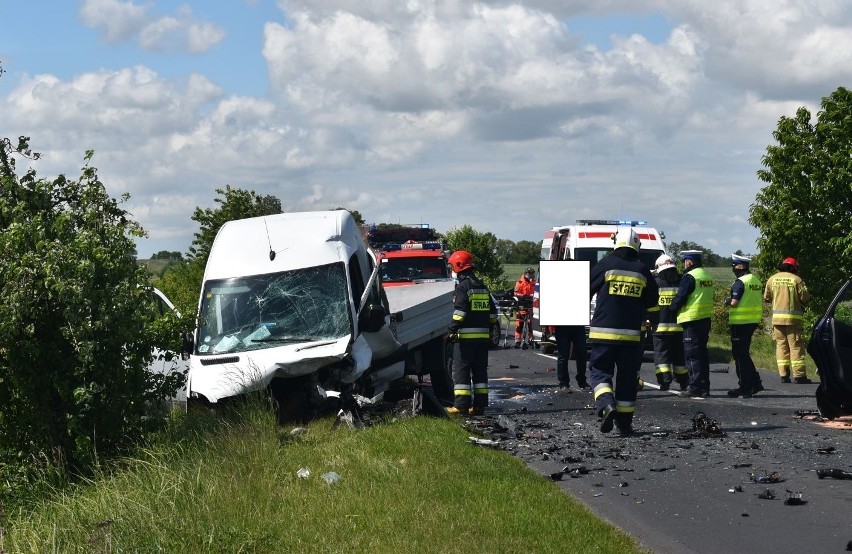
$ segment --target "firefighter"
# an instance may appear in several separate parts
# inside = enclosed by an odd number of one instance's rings
[[[672,300],[676,294],[681,280],[681,276],[669,254],[663,254],[656,259],[655,266],[655,279],[659,289],[658,320],[653,332],[654,360],[656,378],[661,390],[668,390],[673,380],[677,382],[681,391],[686,390],[688,383],[688,371],[685,364],[683,340],[683,329],[676,321],[677,314],[670,307]]]
[[[732,270],[736,278],[731,287],[730,296],[726,298],[724,304],[729,307],[729,322],[732,354],[735,364],[739,388],[728,390],[728,396],[749,398],[764,389],[758,372],[750,355],[750,349],[753,335],[762,319],[762,298],[763,286],[760,280],[750,272],[750,258],[732,253]]]
[[[791,383],[791,373],[796,384],[808,384],[812,382],[806,375],[805,366],[805,347],[803,335],[803,321],[804,309],[810,299],[810,294],[804,282],[800,276],[797,261],[791,257],[786,257],[778,267],[779,271],[768,279],[764,291],[764,300],[772,304],[772,319],[773,329],[772,336],[776,343],[776,359],[778,371],[783,383]]]
[[[531,344],[533,337],[532,328],[530,319],[531,315],[531,307],[536,283],[535,276],[535,270],[531,267],[527,267],[524,272],[515,283],[514,294],[519,305],[516,316],[515,339],[514,348],[519,348],[523,345],[524,350]],[[527,325],[526,336],[522,336],[525,321]]]
[[[714,288],[712,275],[702,265],[702,252],[698,250],[681,251],[686,272],[681,279],[677,292],[670,305],[671,310],[678,314],[676,320],[683,328],[684,355],[689,375],[689,383],[684,393],[686,397],[705,397],[710,396],[709,354],[707,347],[711,325],[711,317],[713,312]]]
[[[450,340],[454,341],[453,352],[454,405],[447,410],[452,414],[460,414],[483,415],[488,404],[488,377],[487,370],[490,341],[490,329],[497,320],[497,310],[489,291],[473,270],[474,262],[472,255],[468,251],[458,250],[450,256],[449,263],[457,282],[453,298],[454,312],[449,326]]]
[[[590,363],[590,379],[594,394],[596,412],[601,419],[600,431],[604,433],[610,432],[615,424],[621,436],[631,435],[637,390],[638,374],[641,365],[642,329],[647,310],[658,303],[658,289],[650,270],[639,260],[638,253],[640,242],[636,232],[631,228],[623,228],[613,235],[616,250],[592,267],[590,277],[590,291],[592,295],[597,294],[596,307],[590,323],[589,342],[591,346]]]

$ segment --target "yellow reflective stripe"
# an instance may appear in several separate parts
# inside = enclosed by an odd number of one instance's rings
[[[594,392],[594,399],[596,400],[602,395],[607,393],[612,394],[613,390],[609,384],[605,383],[601,383],[595,387]]]
[[[661,364],[656,367],[655,373],[658,374],[668,373],[672,372],[672,366],[669,364]]]
[[[602,340],[607,340],[633,342],[639,342],[641,339],[641,334],[639,330],[627,329],[619,329],[596,327],[590,327],[589,336],[589,340],[597,339]]]
[[[683,330],[682,326],[677,324],[671,323],[660,323],[655,331],[658,333],[669,333],[682,332]]]
[[[605,281],[607,282],[616,280],[618,281],[627,282],[644,286],[647,282],[644,276],[640,273],[630,271],[618,270],[608,270],[605,275]]]
[[[652,307],[647,310],[649,312],[659,312],[661,309],[659,305]]]
[[[805,361],[803,360],[791,360],[791,365],[793,369],[797,369],[805,366]]]
[[[616,400],[616,411],[619,413],[631,413],[635,412],[635,403],[633,402],[622,401]]]
[[[674,374],[679,375],[684,375],[688,374],[688,370],[689,369],[684,366],[675,366],[674,369]]]
[[[453,320],[456,321],[460,322],[463,321],[465,316],[463,315],[458,315],[454,313],[453,316]]]

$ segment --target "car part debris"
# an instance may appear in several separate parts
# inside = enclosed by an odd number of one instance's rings
[[[775,492],[773,490],[767,489],[755,495],[759,498],[767,500],[772,500],[776,498]]]
[[[833,468],[831,469],[817,469],[816,472],[819,479],[830,478],[834,479],[847,480],[852,480],[852,472],[840,469]]]
[[[469,436],[469,442],[476,445],[489,447],[494,448],[499,448],[500,442],[495,440],[489,439],[485,439]]]
[[[733,468],[743,468],[750,467],[753,465],[750,463],[737,463],[732,465]]]
[[[787,493],[788,495],[783,504],[790,506],[795,506],[804,505],[808,502],[802,498],[802,493],[795,493],[788,490]]]
[[[832,446],[827,447],[823,448],[819,448],[815,451],[819,454],[831,454],[835,452],[836,448]]]
[[[736,486],[729,488],[728,492],[730,493],[743,492],[743,487],[740,485],[736,485]]]
[[[812,416],[819,416],[819,412],[816,410],[797,410],[795,413],[796,417],[802,418]]]
[[[656,468],[650,468],[649,471],[654,472],[662,472],[675,469],[675,465],[671,465],[671,466],[660,467]]]
[[[308,478],[309,477],[311,472],[308,468],[304,467],[302,467],[296,473],[299,478],[304,479]]]
[[[290,436],[299,436],[304,434],[307,433],[308,429],[304,427],[295,427],[289,432]]]
[[[651,435],[653,437],[667,437],[669,433],[667,432],[652,432]]]
[[[759,472],[751,473],[750,478],[753,482],[762,484],[769,483],[778,483],[783,481],[779,473],[774,471],[770,473],[765,471],[764,469]]]
[[[692,431],[687,431],[680,434],[680,439],[685,440],[701,438],[718,438],[727,436],[721,429],[717,421],[710,418],[703,412],[697,412],[692,419]]]
[[[494,425],[494,431],[498,433],[502,433],[511,438],[520,438],[523,434],[522,430],[519,430],[517,423],[504,415],[499,415]]]

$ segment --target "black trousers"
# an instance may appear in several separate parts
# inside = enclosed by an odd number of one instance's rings
[[[711,318],[707,318],[681,324],[684,330],[684,351],[686,364],[689,374],[689,387],[696,390],[709,392],[710,387],[708,342],[711,325]]]
[[[731,334],[732,356],[734,358],[739,386],[740,390],[752,390],[762,383],[756,368],[750,355],[750,348],[754,332],[757,327],[758,323],[752,323],[748,324],[742,324],[730,325]]]
[[[454,346],[453,370],[454,392],[454,404],[456,408],[467,409],[471,407],[486,407],[488,403],[488,378],[487,367],[490,342],[486,340],[459,340]]]
[[[642,347],[640,343],[592,343],[589,368],[590,382],[593,389],[596,413],[600,414],[605,405],[615,404],[616,410],[616,421],[620,424],[628,424],[632,422],[635,409],[638,375],[641,364],[641,357]]]
[[[554,335],[557,347],[557,355],[556,372],[559,385],[569,386],[570,380],[568,369],[568,362],[573,348],[576,365],[576,376],[578,382],[586,380],[587,350],[584,326],[555,326]]]

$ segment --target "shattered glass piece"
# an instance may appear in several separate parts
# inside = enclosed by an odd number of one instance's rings
[[[329,472],[325,473],[321,476],[323,480],[330,485],[337,483],[342,477],[334,471]]]
[[[844,480],[852,480],[852,472],[847,471],[840,469],[833,468],[829,469],[817,469],[816,472],[819,479],[830,478]]]
[[[304,479],[308,478],[309,477],[311,472],[308,468],[304,467],[302,467],[296,473],[299,478]]]

